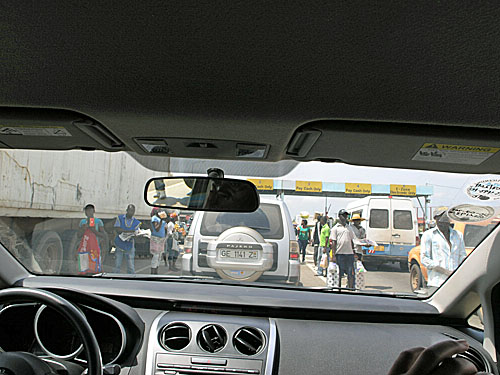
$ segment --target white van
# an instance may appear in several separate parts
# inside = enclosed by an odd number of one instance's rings
[[[411,249],[416,246],[418,235],[418,228],[416,211],[411,198],[379,196],[369,196],[350,203],[346,209],[351,216],[356,213],[367,220],[361,224],[366,230],[367,238],[376,242],[378,246],[363,248],[363,259],[367,261],[376,263],[391,262],[399,262],[401,269],[407,269],[408,254]]]
[[[261,204],[257,211],[250,213],[209,212],[196,212],[184,244],[184,254],[182,258],[182,275],[218,276],[227,279],[244,281],[277,282],[300,284],[300,267],[299,252],[291,217],[285,202],[272,198],[261,198]]]

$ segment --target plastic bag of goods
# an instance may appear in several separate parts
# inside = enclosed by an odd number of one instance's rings
[[[338,287],[340,282],[339,273],[339,268],[337,264],[331,261],[328,267],[327,278],[327,286],[330,287]]]

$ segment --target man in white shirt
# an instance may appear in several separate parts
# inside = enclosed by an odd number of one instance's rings
[[[339,273],[340,285],[343,273],[346,273],[348,280],[348,288],[355,288],[354,267],[354,247],[353,243],[354,235],[353,231],[348,227],[347,220],[348,214],[346,210],[341,209],[338,214],[339,222],[333,228],[331,232],[332,246],[333,256],[332,261],[336,261],[339,267]]]
[[[466,257],[465,245],[462,234],[451,227],[446,207],[441,207],[435,211],[434,218],[436,222],[436,227],[428,230],[424,233],[421,239],[421,263],[428,269],[428,280],[427,285],[430,287],[439,287],[452,273]]]

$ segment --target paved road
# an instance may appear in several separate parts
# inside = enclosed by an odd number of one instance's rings
[[[374,290],[394,292],[411,292],[409,281],[409,273],[406,271],[401,271],[398,264],[384,264],[378,270],[368,271],[366,274],[365,290]],[[301,265],[301,281],[305,287],[322,287],[326,286],[326,278],[321,276],[315,276],[316,273],[313,261],[313,249],[309,246],[306,258],[306,263]],[[150,258],[136,258],[135,263],[136,273],[145,274],[150,273]],[[168,271],[163,261],[159,268],[159,274],[180,275],[180,272],[174,272]],[[112,272],[113,258],[109,257],[105,262],[103,267],[105,272]],[[122,272],[125,272],[125,261],[122,266]],[[180,268],[180,258],[176,265]],[[346,285],[345,277],[342,286]]]

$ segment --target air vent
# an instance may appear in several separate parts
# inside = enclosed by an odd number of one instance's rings
[[[245,327],[238,330],[235,334],[233,338],[233,344],[237,351],[242,354],[250,356],[257,354],[262,350],[265,345],[265,341],[263,333],[258,329],[250,327]]]
[[[491,371],[491,370],[489,365],[482,355],[481,355],[479,351],[472,347],[470,347],[466,352],[456,355],[456,357],[460,357],[466,359],[475,365],[479,373],[480,371],[486,372]],[[460,339],[448,333],[441,333],[450,338],[456,340]]]
[[[176,351],[184,349],[189,343],[191,338],[191,332],[190,327],[183,323],[171,323],[164,327],[160,334],[159,341],[162,347],[168,350],[172,350]]]
[[[490,370],[489,366],[484,358],[479,352],[479,351],[473,348],[474,347],[469,347],[469,348],[466,352],[458,354],[457,357],[463,358],[468,360],[469,361],[474,364],[478,371],[479,372],[489,372]]]
[[[198,343],[201,348],[206,351],[210,353],[214,353],[220,351],[226,345],[227,339],[227,335],[225,330],[219,325],[212,324],[204,327],[199,331],[198,336]]]

